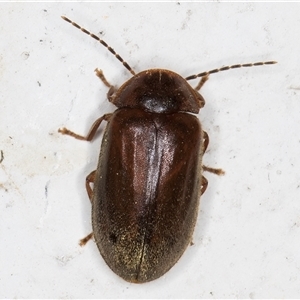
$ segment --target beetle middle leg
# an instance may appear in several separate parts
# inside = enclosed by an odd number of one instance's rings
[[[202,171],[205,171],[213,173],[217,175],[223,175],[226,173],[221,169],[217,168],[213,168],[202,165]],[[207,133],[208,132],[203,131],[203,142],[202,155],[206,152],[209,142],[209,137]],[[208,180],[203,176],[202,175],[201,182],[201,195],[206,191],[208,184]]]
[[[97,130],[101,124],[103,120],[108,121],[110,118],[112,114],[105,114],[94,122],[90,129],[88,134],[86,135],[88,136],[83,136],[75,133],[71,131],[66,128],[58,129],[58,132],[63,133],[61,134],[69,135],[75,138],[80,140],[91,141],[94,137],[96,133]]]
[[[202,155],[206,152],[209,142],[209,137],[207,133],[208,132],[203,131],[203,142]]]
[[[207,167],[203,165],[202,168],[203,171],[207,171],[213,173],[217,175],[224,175],[225,173],[222,169],[218,169]],[[208,181],[202,174],[201,179],[201,195],[205,192],[208,186]]]
[[[218,175],[223,175],[226,173],[221,169],[217,168],[213,168],[209,167],[203,165],[202,168],[203,171],[207,171]],[[209,142],[209,137],[207,133],[208,132],[203,131],[203,144],[202,155],[206,152]],[[205,180],[207,181],[206,178]]]
[[[201,179],[202,180],[201,183],[201,196],[206,190],[208,185],[208,181],[203,175]]]
[[[224,175],[225,173],[226,172],[219,168],[214,168],[208,167],[203,165],[202,167],[203,171],[205,171],[216,174],[217,175]]]
[[[92,171],[86,178],[86,188],[88,195],[89,198],[92,203],[93,192],[93,189],[91,188],[90,183],[94,183],[95,180],[96,170]]]

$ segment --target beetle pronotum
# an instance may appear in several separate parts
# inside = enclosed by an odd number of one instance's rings
[[[141,283],[157,279],[168,271],[176,263],[190,243],[196,221],[200,196],[207,188],[207,180],[202,175],[203,170],[221,175],[224,171],[202,165],[202,157],[206,150],[209,140],[208,135],[203,131],[196,115],[206,102],[198,92],[211,74],[231,69],[276,64],[274,61],[241,64],[223,67],[183,78],[172,71],[161,69],[150,69],[136,74],[126,61],[101,39],[67,18],[61,17],[66,21],[101,43],[116,57],[133,76],[118,89],[110,84],[99,69],[95,70],[96,74],[109,89],[108,100],[119,108],[114,112],[104,115],[95,121],[87,135],[81,136],[65,128],[59,129],[60,133],[69,135],[81,140],[91,141],[103,120],[107,121],[97,169],[87,176],[86,187],[92,206],[92,218],[93,232],[79,242],[83,246],[93,235],[102,256],[110,268],[117,274],[129,282]],[[187,81],[201,77],[197,87],[192,88]]]

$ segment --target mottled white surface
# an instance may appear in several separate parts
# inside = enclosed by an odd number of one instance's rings
[[[300,4],[296,3],[172,3],[0,3],[0,147],[4,158],[0,167],[0,298],[193,298],[300,298],[300,161],[299,125],[300,121]],[[278,65],[230,71],[212,75],[201,91],[207,102],[199,117],[210,136],[210,146],[204,158],[205,165],[224,168],[226,176],[218,177],[208,173],[209,187],[203,196],[193,240],[195,245],[189,247],[179,262],[163,277],[150,283],[139,285],[127,283],[117,276],[106,266],[93,242],[80,249],[78,240],[91,232],[90,205],[84,186],[85,177],[96,167],[101,139],[100,135],[93,143],[83,142],[58,134],[57,128],[65,126],[79,133],[87,133],[93,121],[104,113],[111,112],[115,109],[106,99],[107,89],[94,74],[95,67],[101,68],[110,82],[118,86],[131,77],[129,72],[102,46],[61,19],[60,15],[65,15],[104,38],[137,72],[150,68],[167,68],[186,76],[226,65],[277,59]]]

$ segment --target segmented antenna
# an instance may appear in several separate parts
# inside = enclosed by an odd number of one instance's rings
[[[116,53],[114,49],[110,47],[107,43],[94,34],[88,31],[71,20],[64,16],[61,16],[62,18],[63,19],[71,24],[86,34],[90,36],[99,42],[111,52],[124,66],[132,75],[135,75],[135,73],[133,69],[131,68],[127,62],[123,60],[123,59],[120,55]]]
[[[230,66],[226,66],[218,69],[214,69],[209,71],[204,72],[194,75],[189,76],[184,79],[189,80],[195,79],[199,77],[202,77],[207,76],[211,74],[232,69],[240,68],[245,67],[249,67],[267,65],[275,64],[278,62],[274,61],[269,61],[265,62],[259,62],[255,63],[239,64]]]

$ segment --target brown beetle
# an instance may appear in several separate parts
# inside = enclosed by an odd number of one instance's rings
[[[273,64],[273,61],[224,67],[184,78],[172,71],[161,69],[151,69],[136,74],[128,64],[110,47],[102,40],[65,17],[61,17],[101,43],[113,53],[134,76],[116,90],[105,78],[101,70],[96,69],[97,76],[109,87],[108,100],[119,108],[113,113],[105,115],[95,121],[86,137],[76,134],[65,128],[58,130],[62,133],[70,135],[78,139],[91,141],[103,119],[108,122],[104,135],[97,169],[87,177],[86,186],[92,205],[92,218],[93,232],[80,242],[83,246],[93,235],[101,254],[108,265],[114,272],[129,282],[141,283],[157,279],[173,267],[190,243],[197,218],[200,195],[207,189],[207,180],[202,175],[202,171],[208,171],[218,174],[224,174],[221,169],[208,168],[202,165],[202,157],[208,145],[208,136],[202,129],[198,118],[192,114],[198,114],[205,102],[198,91],[208,78],[209,74],[234,68]],[[186,81],[199,77],[203,77],[196,88],[192,88]],[[93,190],[89,184],[94,183]]]

